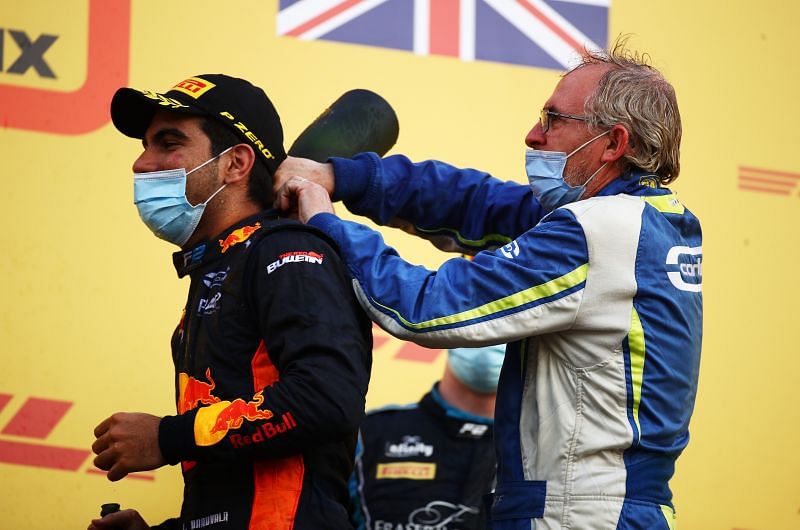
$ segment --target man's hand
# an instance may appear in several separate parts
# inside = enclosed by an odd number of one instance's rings
[[[333,205],[325,188],[303,177],[293,176],[287,180],[277,192],[274,206],[281,210],[289,212],[291,216],[297,219],[306,224],[310,218],[319,213],[334,213]]]
[[[281,163],[273,177],[273,191],[277,197],[280,189],[293,177],[298,175],[322,186],[330,197],[332,195],[335,185],[335,179],[332,164],[326,163],[319,163],[309,159],[297,158],[289,156]]]
[[[116,413],[105,420],[95,428],[94,433],[97,439],[92,446],[93,452],[98,455],[94,460],[95,467],[107,471],[107,478],[112,481],[119,480],[131,472],[156,469],[166,464],[158,443],[158,431],[161,418],[153,415],[142,413]]]
[[[107,515],[99,519],[92,520],[86,530],[149,530],[149,526],[137,511],[132,509],[125,509]]]

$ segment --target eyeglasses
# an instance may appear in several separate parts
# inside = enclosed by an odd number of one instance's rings
[[[565,114],[546,109],[542,109],[540,115],[540,121],[543,134],[549,130],[553,117],[558,118],[570,119],[584,122],[588,121],[588,117],[584,116]]]

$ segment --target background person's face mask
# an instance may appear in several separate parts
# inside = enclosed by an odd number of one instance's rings
[[[566,183],[563,174],[566,165],[567,159],[597,139],[611,132],[605,131],[584,143],[568,154],[563,152],[526,149],[526,171],[532,191],[534,196],[544,209],[549,212],[561,206],[579,200],[583,195],[588,184],[608,163],[603,163],[582,185],[573,187]]]
[[[225,183],[205,201],[194,206],[189,203],[186,194],[187,176],[205,166],[224,154],[233,147],[230,147],[187,173],[184,168],[142,173],[134,173],[134,203],[144,224],[158,237],[179,246],[183,246],[195,231],[206,206],[225,186]]]
[[[447,362],[449,367],[457,379],[473,390],[482,393],[491,393],[496,392],[499,377],[505,354],[505,345],[497,345],[478,348],[459,348],[449,349]]]

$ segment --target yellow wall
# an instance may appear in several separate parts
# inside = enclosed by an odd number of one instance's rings
[[[558,78],[555,71],[439,57],[422,57],[407,52],[275,36],[276,2],[103,0],[22,2],[0,1],[0,28],[5,28],[4,69],[19,53],[7,29],[24,30],[32,39],[41,34],[59,35],[44,57],[58,78],[45,80],[31,70],[20,76],[0,70],[0,200],[2,303],[0,307],[0,427],[0,529],[84,528],[105,501],[138,508],[153,524],[177,512],[181,493],[179,471],[171,467],[113,483],[91,471],[92,428],[113,411],[124,410],[169,414],[174,408],[168,340],[183,305],[187,282],[177,280],[170,260],[171,246],[155,239],[139,222],[132,203],[130,166],[140,147],[102,119],[116,79],[135,87],[165,90],[186,76],[219,71],[247,78],[266,89],[280,110],[289,140],[343,92],[354,87],[372,88],[391,101],[400,118],[401,136],[395,149],[416,159],[435,157],[523,182],[523,138]],[[750,166],[798,174],[799,70],[796,54],[797,3],[781,1],[612,0],[609,34],[632,33],[631,46],[647,52],[676,86],[684,123],[682,175],[673,188],[705,224],[705,336],[700,387],[689,447],[680,460],[673,484],[681,529],[800,529],[800,414],[798,410],[798,284],[800,187],[790,180],[788,196],[740,189],[739,167]],[[444,355],[433,355],[430,363],[395,358],[404,345],[379,331],[369,406],[416,400],[441,373]],[[411,260],[434,267],[445,257],[427,244],[392,232],[386,235]],[[90,12],[102,9],[110,44],[90,54]],[[36,118],[50,129],[30,129],[9,115]],[[78,462],[69,469],[52,469],[68,455]],[[105,61],[88,83],[92,57]],[[65,405],[48,423],[41,411],[58,409],[56,401]],[[33,457],[38,465],[11,463]]]

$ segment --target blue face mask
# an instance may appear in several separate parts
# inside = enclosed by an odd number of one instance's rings
[[[562,152],[527,149],[526,154],[526,171],[533,194],[542,207],[549,212],[559,207],[579,200],[583,195],[588,184],[608,163],[602,165],[580,186],[571,186],[565,182],[563,172],[568,158],[597,139],[611,132],[606,131],[589,140],[568,154]]]
[[[476,392],[485,393],[492,393],[496,392],[499,377],[505,354],[505,345],[499,345],[477,348],[457,348],[448,350],[448,365],[457,379]]]
[[[134,173],[134,203],[138,210],[140,217],[147,227],[158,237],[179,246],[183,246],[195,231],[206,206],[225,186],[224,184],[204,202],[193,206],[186,199],[186,189],[187,175],[205,166],[231,149],[230,147],[187,173],[185,168],[143,173]]]

